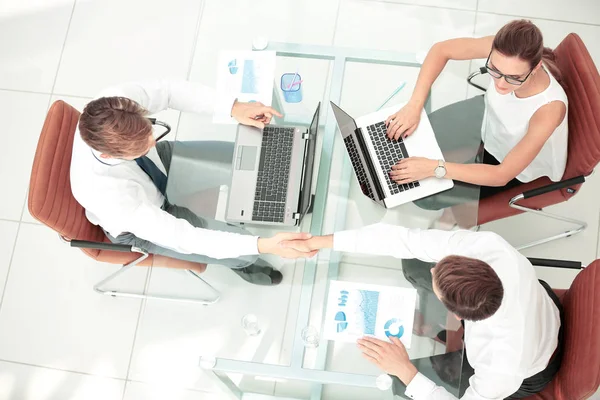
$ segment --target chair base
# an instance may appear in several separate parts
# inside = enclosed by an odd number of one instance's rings
[[[565,222],[576,225],[576,228],[568,230],[568,231],[545,237],[541,239],[524,244],[516,247],[517,250],[521,250],[529,248],[563,238],[575,235],[583,231],[588,227],[586,222],[566,217],[546,212],[541,209],[535,209],[517,204],[517,202],[524,199],[523,194],[519,194],[511,199],[509,202],[509,206],[524,212],[532,213],[538,215],[548,218]]]
[[[150,299],[183,302],[207,305],[215,304],[220,298],[220,292],[202,278],[194,271],[190,270],[185,270],[191,275],[200,281],[212,291],[214,295],[212,299],[201,299],[181,297],[157,295],[152,295],[141,293],[114,290],[110,289],[105,289],[104,286],[120,275],[126,272],[148,257],[148,254],[138,248],[133,251],[139,252],[141,256],[130,263],[123,265],[120,269],[94,285],[93,289],[98,293],[113,297],[123,297],[143,299]]]

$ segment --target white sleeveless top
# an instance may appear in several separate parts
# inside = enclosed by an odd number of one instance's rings
[[[565,91],[546,68],[551,83],[542,93],[526,98],[518,98],[513,92],[506,95],[500,95],[492,82],[485,95],[485,110],[482,128],[482,138],[485,149],[501,163],[507,155],[521,140],[527,132],[530,119],[539,108],[553,101],[562,101],[568,109],[568,101]],[[529,182],[546,175],[554,182],[561,180],[566,166],[568,139],[568,117],[566,113],[564,119],[547,140],[538,154],[533,160],[516,178],[523,183]]]

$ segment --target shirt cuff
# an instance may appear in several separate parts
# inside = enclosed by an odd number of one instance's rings
[[[358,232],[355,230],[348,230],[334,233],[333,238],[333,250],[341,252],[355,252],[358,238]]]
[[[241,256],[250,255],[259,255],[258,246],[258,236],[240,235],[239,246],[237,251]]]
[[[405,391],[405,395],[412,399],[416,399],[416,400],[429,398],[430,394],[435,390],[436,384],[432,381],[420,373],[417,373],[407,387]]]

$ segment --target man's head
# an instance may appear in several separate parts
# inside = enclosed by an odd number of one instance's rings
[[[153,134],[152,123],[146,117],[147,111],[133,100],[121,97],[104,97],[89,102],[80,117],[79,128],[81,136],[85,143],[93,149],[101,153],[104,158],[134,159],[147,153],[155,144]]]
[[[490,265],[480,260],[461,256],[448,256],[438,262],[432,270],[433,284],[433,289],[436,295],[446,307],[450,311],[460,318],[471,321],[479,321],[491,317],[500,307],[504,293],[502,282]]]

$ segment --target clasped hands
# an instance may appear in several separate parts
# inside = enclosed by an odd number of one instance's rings
[[[332,235],[326,236],[313,236],[307,233],[279,233],[269,238],[258,238],[258,251],[262,254],[272,254],[280,256],[284,258],[309,258],[315,256],[320,249],[327,248],[331,248],[333,244],[333,239]]]
[[[401,342],[393,336],[391,343],[370,337],[365,337],[357,342],[358,347],[362,352],[364,357],[389,374],[395,375],[407,385],[416,376],[417,370],[410,361],[406,350]],[[307,233],[277,233],[272,238],[259,238],[259,252],[275,254],[285,258],[292,258],[313,257],[321,249],[333,247],[333,235],[321,236],[313,236]]]

